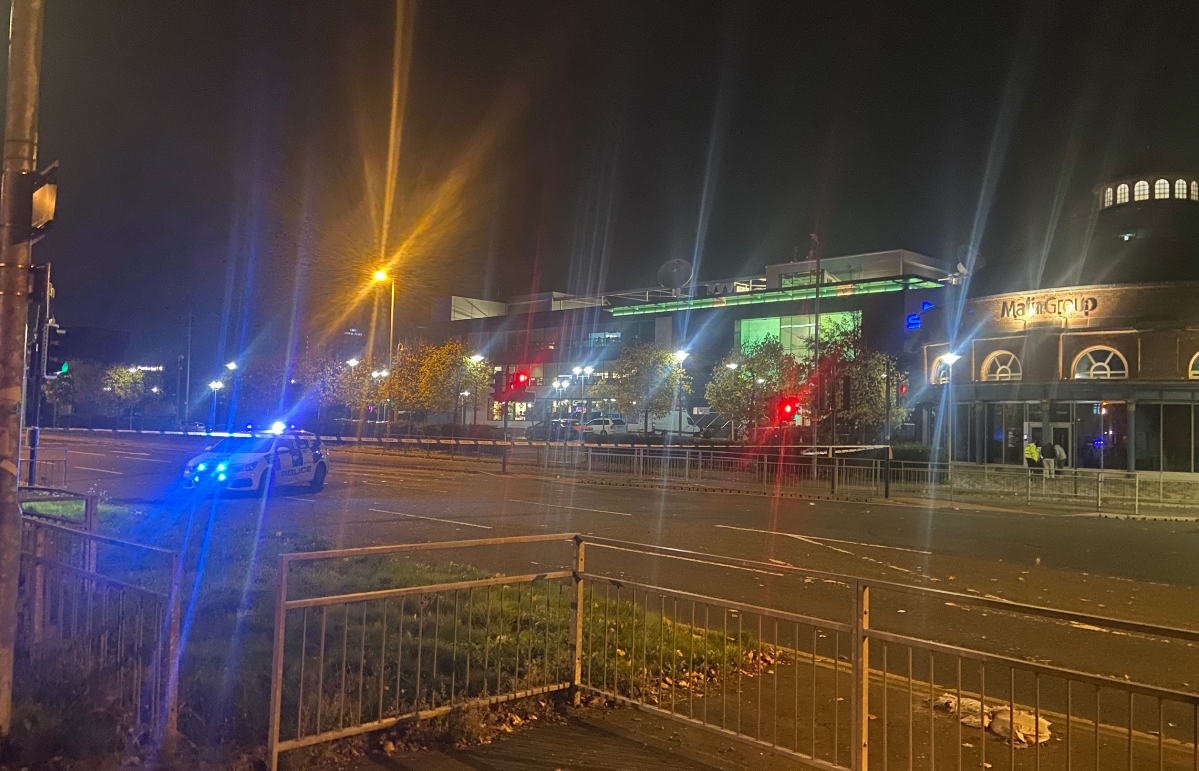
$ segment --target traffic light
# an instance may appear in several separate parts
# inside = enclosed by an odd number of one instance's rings
[[[527,389],[530,382],[530,377],[528,373],[522,371],[514,374],[508,385],[507,401],[514,402],[530,402],[535,400],[535,394]]]
[[[43,332],[42,350],[43,354],[42,362],[45,379],[54,379],[68,372],[69,367],[66,357],[65,346],[67,331],[59,327],[54,321],[50,320],[44,325]]]
[[[491,395],[494,402],[499,403],[503,403],[507,402],[507,395],[508,389],[505,377],[502,371],[497,371],[493,373],[491,389]]]
[[[793,421],[798,413],[799,405],[799,400],[795,397],[785,397],[779,400],[776,412],[779,423],[789,423]]]
[[[907,384],[900,383],[897,388],[896,405],[900,407],[907,407],[907,398],[908,388]]]

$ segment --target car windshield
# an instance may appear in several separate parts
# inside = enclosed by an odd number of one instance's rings
[[[253,453],[265,453],[270,451],[275,440],[273,437],[226,437],[216,444],[209,452],[224,454]]]

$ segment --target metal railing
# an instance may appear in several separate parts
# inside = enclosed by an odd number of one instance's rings
[[[116,539],[77,529],[81,522],[68,519],[66,525],[49,521],[53,515],[22,516],[22,555],[17,632],[18,689],[63,681],[85,688],[99,701],[117,706],[135,725],[152,727],[163,746],[172,747],[177,737],[178,710],[177,706],[180,611],[178,583],[179,556],[175,552]],[[151,575],[156,584],[143,583]]]
[[[1199,498],[1199,474],[1163,472],[1061,468],[1050,474],[1039,467],[964,463],[928,463],[842,456],[861,448],[800,448],[748,450],[715,450],[695,448],[587,448],[581,472],[667,482],[728,483],[765,490],[792,489],[799,491],[869,495],[905,495],[940,498],[975,497],[1022,502],[1055,502],[1101,510],[1139,511],[1142,507],[1193,508]]]
[[[594,693],[825,769],[1015,767],[1018,750],[1026,766],[1178,769],[1199,767],[1199,694],[995,652],[1009,649],[1021,624],[1055,624],[1082,636],[1108,630],[1120,644],[1148,646],[1147,662],[1167,643],[1196,644],[1199,631],[1164,627],[820,571],[580,535],[565,534],[352,549],[281,556],[275,621],[269,744],[271,769],[281,752],[472,706],[554,691]],[[559,555],[564,568],[536,574],[479,577],[429,585],[327,595],[289,597],[289,575],[296,565],[316,560],[407,557],[416,552],[508,547],[521,554],[538,543],[571,547],[573,556]],[[764,606],[670,587],[675,570],[655,571],[662,583],[643,583],[587,569],[596,556],[633,553],[677,565],[734,571],[825,586],[835,595],[831,601],[799,597]],[[994,616],[999,635],[984,647],[953,625],[937,625],[934,610],[963,610]],[[872,607],[892,610],[903,601],[924,609],[929,618],[886,615],[914,623],[873,623]],[[1184,648],[1172,648],[1173,656],[1189,660]],[[802,612],[807,602],[820,612]]]
[[[18,490],[18,497],[22,510],[22,516],[76,528],[80,528],[87,532],[95,532],[97,528],[99,505],[99,497],[93,494],[81,493],[50,486],[21,486]]]
[[[64,447],[39,448],[36,461],[32,461],[34,468],[33,483],[38,486],[57,487],[65,486],[67,469],[68,449]],[[22,445],[20,462],[23,478],[28,479],[29,448]]]

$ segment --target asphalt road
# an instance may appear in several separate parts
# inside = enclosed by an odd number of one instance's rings
[[[968,593],[1178,627],[1199,628],[1199,522],[1115,520],[1089,516],[958,507],[796,500],[773,497],[601,486],[526,470],[504,476],[495,464],[377,455],[334,449],[326,490],[277,489],[267,503],[263,530],[307,533],[334,547],[560,532],[578,532]],[[923,634],[948,642],[1118,677],[1126,676],[1187,691],[1199,690],[1199,644],[1168,643],[1045,620],[1030,620],[892,593],[874,598],[873,626]],[[175,499],[184,462],[202,449],[202,440],[86,435],[43,434],[43,446],[69,449],[68,488],[104,492],[110,499],[143,507],[150,515]],[[731,571],[702,564],[612,552],[588,555],[592,569],[730,599],[847,620],[849,593],[838,582],[803,581],[764,571]],[[521,560],[547,567],[565,564],[566,550],[496,551],[474,551],[472,560],[485,567],[508,570]],[[256,517],[262,503],[250,496],[227,496],[213,502],[218,520]]]

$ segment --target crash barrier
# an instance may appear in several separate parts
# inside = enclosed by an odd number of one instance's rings
[[[20,462],[22,481],[28,480],[29,466],[32,462],[34,472],[33,484],[48,487],[60,487],[66,484],[68,449],[63,447],[45,448],[39,448],[36,461],[30,461],[30,454],[28,446],[22,446]]]
[[[875,497],[900,495],[938,498],[981,497],[1012,503],[1056,502],[1098,510],[1114,510],[1140,513],[1142,507],[1194,507],[1199,499],[1199,474],[1066,468],[1047,473],[1042,468],[964,463],[925,463],[859,456],[879,450],[871,447],[744,448],[723,450],[679,447],[629,448],[586,447],[586,470],[588,474],[622,476],[671,482],[725,482],[758,487],[763,490],[788,489],[816,492],[854,494]]]
[[[574,534],[561,534],[349,549],[280,556],[276,605],[268,746],[271,771],[282,752],[468,708],[569,689],[576,704],[589,694],[648,711],[824,769],[904,768],[1016,768],[1017,752],[1025,765],[1061,767],[1191,769],[1199,762],[1199,694],[992,652],[1019,647],[1021,624],[1048,624],[1074,634],[1111,633],[1110,640],[1170,650],[1186,672],[1199,633],[871,579]],[[472,549],[492,560],[504,553],[526,561],[531,550],[561,550],[539,560],[556,568],[531,574],[487,575],[442,583],[327,594],[303,582],[304,568],[318,563],[323,571],[360,559],[396,560],[410,567],[416,554],[442,560]],[[696,563],[735,575],[812,583],[831,594],[827,603],[799,592],[777,602],[755,604],[669,587],[692,576]],[[661,561],[658,583],[639,583],[587,565],[631,554]],[[938,616],[964,610],[994,633],[984,646]],[[925,610],[900,616],[899,606]]]
[[[16,691],[44,695],[48,686],[70,690],[72,698],[87,698],[119,708],[129,724],[148,728],[168,748],[177,738],[177,673],[180,627],[178,580],[179,557],[176,552],[112,538],[79,529],[85,522],[68,520],[72,526],[51,522],[48,514],[22,516],[22,556],[18,599]]]

